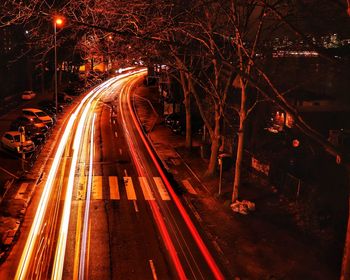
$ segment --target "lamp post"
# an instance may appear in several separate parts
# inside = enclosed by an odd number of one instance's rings
[[[218,163],[220,170],[219,177],[219,181],[218,196],[221,196],[222,188],[223,170],[223,166],[224,164],[227,165],[227,161],[230,157],[231,159],[231,155],[227,153],[220,153],[218,156]],[[226,164],[224,162],[225,160]]]
[[[112,62],[110,54],[110,43],[112,42],[113,36],[111,35],[109,35],[108,38],[107,56],[107,73],[111,68]]]
[[[63,19],[59,17],[56,17],[54,20],[54,65],[55,69],[54,74],[54,84],[55,82],[54,88],[55,98],[55,102],[56,116],[58,113],[58,101],[57,82],[57,26],[61,26],[63,23]]]
[[[220,169],[219,181],[218,196],[221,196],[222,182],[222,174],[223,162],[222,157],[219,156],[218,158],[218,162]]]

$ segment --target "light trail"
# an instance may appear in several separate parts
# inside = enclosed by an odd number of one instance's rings
[[[113,84],[124,78],[139,72],[142,72],[146,70],[139,70],[131,73],[123,74],[111,79],[106,82],[102,84],[97,88],[86,96],[83,100],[85,101],[80,104],[77,110],[82,108],[84,103],[85,107],[79,121],[74,140],[73,145],[73,154],[69,176],[68,181],[66,194],[63,211],[61,223],[54,261],[52,274],[50,279],[60,279],[62,278],[64,262],[65,257],[66,245],[70,215],[73,190],[74,184],[75,174],[78,158],[79,149],[81,145],[82,141],[81,142],[84,126],[89,112],[93,112],[95,108],[91,109],[91,104],[103,91],[107,89]],[[88,97],[90,99],[87,101]]]
[[[156,223],[163,240],[164,244],[168,251],[179,279],[187,279],[186,275],[174,245],[172,241],[164,220],[157,204],[156,201],[149,201],[150,206]],[[130,141],[130,137],[126,137],[128,144],[130,148],[131,155],[137,171],[139,175],[143,176],[144,171],[139,158],[136,152],[132,141]],[[122,123],[126,134],[129,134],[126,125],[126,121],[123,112],[121,113],[122,119]],[[119,104],[120,108],[122,108],[122,101],[120,97]],[[130,111],[133,116],[132,108]],[[139,128],[137,122],[136,126]]]
[[[70,215],[71,206],[73,191],[75,175],[76,168],[78,160],[78,155],[82,137],[84,127],[88,114],[91,109],[91,104],[94,98],[96,98],[105,87],[104,86],[94,93],[87,103],[80,118],[76,132],[73,144],[73,153],[70,171],[68,181],[66,195],[64,202],[64,206],[63,210],[61,224],[57,244],[56,251],[51,279],[61,279],[62,275],[65,256],[66,244]],[[107,83],[109,87],[110,83]]]
[[[79,279],[83,280],[85,271],[86,249],[89,220],[90,203],[91,197],[92,183],[93,171],[94,141],[94,130],[96,114],[94,114],[92,121],[90,135],[91,133],[90,144],[90,160],[88,181],[86,199],[85,207],[83,231],[81,249],[80,260],[79,275]]]
[[[98,86],[84,97],[79,105],[70,117],[60,141],[51,166],[38,206],[37,210],[24,247],[15,275],[15,279],[25,279],[27,276],[29,265],[31,261],[33,252],[39,236],[40,236],[40,230],[43,225],[44,217],[46,213],[50,197],[52,193],[55,179],[62,157],[64,150],[71,135],[75,121],[82,108],[88,99],[92,99],[115,82],[132,74],[133,73],[127,73],[111,79]],[[64,228],[60,230],[60,242],[56,254],[59,252],[61,266],[56,260],[54,266],[56,270],[54,275],[52,275],[52,279],[61,279],[62,275],[62,269],[65,249],[65,245],[61,244],[66,241],[66,237],[63,237],[62,233],[66,233],[67,231],[65,227],[68,226],[70,209],[65,201],[63,220],[61,224]],[[72,190],[72,180],[71,180],[67,194]],[[73,149],[79,147],[76,140]]]
[[[25,279],[27,272],[31,256],[35,245],[37,240],[38,234],[42,225],[44,216],[46,212],[47,207],[53,184],[62,155],[75,120],[76,115],[74,113],[70,118],[55,155],[42,195],[29,233],[27,239],[20,261],[16,272],[15,279]]]
[[[216,279],[225,279],[224,275],[223,275],[205,244],[199,233],[196,228],[178,197],[171,186],[171,185],[159,163],[154,153],[144,135],[133,109],[130,98],[129,89],[128,94],[128,98],[127,100],[129,108],[130,113],[136,128],[145,146],[155,165],[165,184],[167,189],[170,194],[180,213],[187,226],[193,237],[198,247],[209,267],[213,274]],[[125,120],[123,120],[124,124],[125,127]]]

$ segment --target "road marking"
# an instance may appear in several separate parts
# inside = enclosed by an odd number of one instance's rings
[[[154,260],[149,260],[150,265],[152,273],[153,279],[156,280],[158,279],[157,276],[155,268],[153,261]]]
[[[126,190],[126,192],[128,200],[136,200],[136,195],[135,191],[131,177],[124,177],[123,180],[124,178],[124,183]]]
[[[133,200],[134,208],[135,208],[135,212],[139,212],[138,206],[137,205],[136,200]]]
[[[122,149],[120,147],[119,150],[120,155],[122,155]]]
[[[116,123],[114,118],[113,120],[113,124],[115,124]]]
[[[155,198],[151,190],[147,180],[146,177],[139,177],[139,179],[142,191],[144,195],[146,201],[147,200],[155,200]]]
[[[118,185],[118,180],[116,176],[109,176],[109,180],[110,194],[110,199],[113,200],[119,200],[120,198],[119,190]]]
[[[93,177],[92,194],[92,199],[97,200],[103,199],[102,198],[102,176],[95,176]]]
[[[22,183],[19,189],[16,194],[15,199],[21,199],[25,198],[23,196],[25,193],[28,186],[28,183]]]
[[[118,135],[116,130],[114,133],[116,138],[118,138]]]
[[[83,203],[82,201],[78,201],[78,208],[77,221],[76,228],[75,247],[74,262],[73,275],[73,279],[78,279],[79,258],[80,256],[80,243],[81,237],[82,213]]]
[[[165,187],[161,178],[159,177],[155,177],[153,178],[155,182],[159,193],[163,201],[164,200],[171,200],[171,199]]]
[[[82,175],[80,175],[79,180],[79,184],[77,189],[76,200],[85,200],[86,194],[86,176]]]
[[[89,279],[88,275],[89,273],[89,263],[90,255],[91,235],[91,219],[89,219],[89,225],[88,238],[88,242],[87,247],[88,245],[87,252],[87,257],[85,273],[84,273],[86,277],[85,279]]]
[[[197,193],[189,181],[190,180],[184,179],[186,180],[182,180],[182,183],[183,185],[190,194],[192,194],[196,195]]]
[[[93,200],[94,193],[97,193],[97,198],[99,198],[99,189],[101,190],[101,199],[102,197],[102,177],[100,176],[93,177],[93,168],[94,146],[94,126],[95,122],[96,114],[94,114],[91,124],[91,131],[89,163],[88,180],[86,194],[86,200],[83,221],[83,227],[81,241],[80,258],[79,269],[79,273],[78,275],[79,279],[85,279],[85,276],[88,280],[88,275],[84,273],[88,272],[86,265],[85,264],[89,262],[89,245],[90,239],[89,233],[90,217],[89,219],[90,211],[90,203],[92,198]],[[97,189],[95,186],[95,192],[93,189],[94,185],[97,185]]]
[[[74,259],[73,274],[73,279],[78,279],[79,271],[80,248],[81,240],[82,223],[82,219],[83,201],[80,200],[85,200],[86,190],[86,177],[84,174],[85,164],[83,164],[84,167],[80,169],[80,173],[78,186],[77,189],[76,200],[78,200],[78,206],[77,204],[78,209],[76,226],[75,247]],[[69,182],[65,182],[65,186],[67,183]]]
[[[103,176],[93,176],[92,195],[92,199],[97,200],[103,199]],[[117,176],[108,176],[108,181],[110,196],[110,200],[120,200],[120,188]],[[140,186],[144,196],[145,200],[155,200],[155,196],[152,190],[146,177],[139,177]],[[162,200],[167,201],[171,200],[171,198],[161,178],[162,177],[152,177],[155,183],[159,194]],[[136,194],[133,182],[131,177],[125,176],[123,181],[125,186],[126,191],[128,200],[137,200]],[[79,176],[79,185],[77,189],[76,196],[76,200],[86,200],[86,190],[87,176]],[[184,180],[183,185],[185,186],[189,193],[196,194],[197,193],[190,184],[188,180]]]

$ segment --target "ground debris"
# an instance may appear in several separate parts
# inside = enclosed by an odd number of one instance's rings
[[[255,203],[247,200],[242,200],[244,201],[237,201],[231,204],[230,206],[233,211],[241,214],[246,215],[251,211],[255,211]]]

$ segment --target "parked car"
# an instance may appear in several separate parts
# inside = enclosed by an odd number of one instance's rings
[[[176,134],[184,135],[186,132],[186,124],[184,120],[180,119],[178,120],[176,120],[173,124],[171,128],[172,132]]]
[[[17,130],[18,132],[19,127],[23,126],[28,130],[36,129],[45,134],[48,132],[48,127],[39,119],[37,117],[21,116],[14,120],[10,125],[10,130]]]
[[[30,100],[35,98],[36,97],[36,93],[32,91],[31,91],[27,90],[29,91],[24,91],[21,96],[22,100]]]
[[[180,115],[177,113],[172,113],[168,115],[165,118],[165,125],[169,127],[172,127],[175,122],[181,119]]]
[[[64,92],[68,94],[69,95],[73,96],[77,96],[81,94],[84,90],[82,87],[84,86],[73,85],[75,84],[71,84],[65,88]]]
[[[187,134],[186,133],[186,121],[185,117],[181,117],[183,118],[176,119],[173,123],[171,127],[172,132],[176,134],[183,135]],[[193,119],[192,119],[192,123],[191,128],[193,136],[194,135],[202,135],[203,123],[204,122]]]
[[[53,120],[48,114],[43,111],[39,109],[33,108],[26,108],[22,109],[23,116],[27,116],[31,118],[36,117],[40,120],[46,125],[50,128],[53,126]]]
[[[57,122],[57,116],[55,111],[52,111],[50,107],[43,107],[45,106],[39,108],[52,118],[54,126]]]
[[[42,122],[38,119],[36,118],[37,125],[35,125],[33,121],[28,117],[22,116],[24,117],[19,117],[14,121],[11,123],[10,128],[11,131],[20,131],[20,127],[24,127],[26,136],[33,141],[36,145],[40,144],[45,141],[48,131],[48,127]]]
[[[33,141],[31,140],[25,139],[21,144],[21,133],[18,131],[7,131],[9,132],[5,132],[1,139],[1,144],[3,148],[19,153],[27,153],[31,152],[35,150],[35,145]]]
[[[39,108],[41,109],[50,115],[48,112],[56,113],[56,105],[54,101],[46,99],[47,100],[43,100],[38,103]],[[63,105],[58,104],[57,110],[58,108],[58,113],[62,113],[64,108]]]
[[[40,145],[44,143],[46,139],[46,134],[41,132],[40,130],[33,128],[35,129],[26,130],[26,135],[29,139],[33,141],[35,145],[36,146]]]
[[[59,92],[57,98],[58,98],[58,102],[59,102],[67,104],[71,104],[73,100],[73,98],[67,94],[63,92]]]

